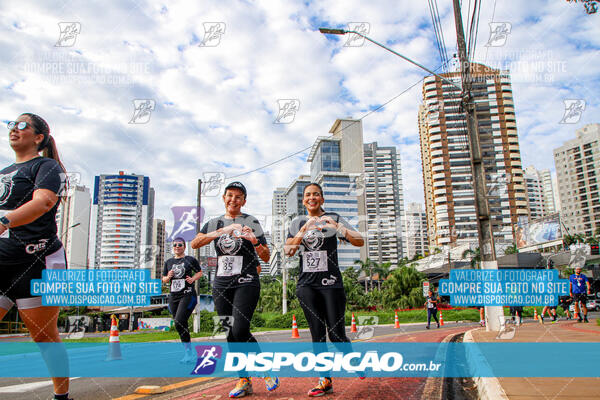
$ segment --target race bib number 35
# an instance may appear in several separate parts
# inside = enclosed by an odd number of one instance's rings
[[[327,255],[327,251],[313,251],[311,252],[305,252],[303,255],[303,272],[328,272]]]
[[[230,276],[237,275],[241,274],[243,260],[243,256],[218,256],[218,267],[217,276]]]

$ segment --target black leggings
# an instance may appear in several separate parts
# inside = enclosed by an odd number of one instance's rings
[[[344,288],[336,288],[318,289],[306,286],[298,286],[296,293],[309,326],[313,342],[325,342],[328,335],[331,342],[350,342],[345,330],[345,316],[346,298]]]
[[[437,308],[428,308],[427,311],[427,326],[429,326],[431,321],[432,316],[433,318],[439,325],[439,321],[437,317]]]
[[[176,330],[177,330],[182,342],[187,343],[191,341],[188,325],[188,321],[197,303],[197,297],[194,293],[173,299],[170,295],[168,307],[173,317]]]
[[[229,330],[227,337],[227,342],[257,342],[250,331],[250,323],[259,299],[260,293],[260,286],[254,286],[246,285],[241,287],[223,289],[217,288],[213,288],[213,297],[216,311],[219,316],[233,316],[233,323]]]

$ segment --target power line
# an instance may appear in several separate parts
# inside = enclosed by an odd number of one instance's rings
[[[306,151],[312,147],[311,145],[277,160],[262,166],[246,172],[240,174],[227,177],[224,179],[232,179],[247,175],[261,170],[267,168],[280,162],[295,156]],[[342,131],[345,129],[349,128],[359,121],[361,121],[368,116],[373,113],[381,109],[422,82],[424,78],[422,78],[416,82],[400,93],[384,103],[378,107],[370,111],[361,117],[356,121],[341,130]],[[436,73],[443,65],[434,70]]]

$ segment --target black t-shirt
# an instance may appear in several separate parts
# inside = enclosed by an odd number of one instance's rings
[[[339,268],[337,251],[338,243],[338,238],[344,240],[346,239],[338,235],[337,232],[330,228],[323,228],[322,230],[316,229],[312,229],[306,232],[299,247],[300,267],[300,271],[297,286],[308,286],[316,288],[343,288],[342,276]],[[288,238],[293,238],[306,223],[310,217],[303,215],[295,218],[291,223],[288,233]],[[320,217],[328,216],[338,223],[343,224],[347,229],[354,230],[345,219],[338,214],[333,212],[326,212]]]
[[[13,210],[32,200],[34,191],[38,189],[48,189],[60,196],[65,188],[66,175],[56,160],[44,157],[38,157],[22,163],[15,163],[5,168],[0,171],[0,210]],[[56,214],[59,203],[58,201],[53,208],[34,221],[28,224],[9,229],[9,237],[24,243],[36,240],[55,238],[57,231]]]
[[[260,283],[257,268],[260,264],[260,260],[253,244],[248,240],[237,237],[232,234],[228,235],[222,235],[213,241],[214,247],[217,253],[218,259],[218,263],[217,272],[214,281],[214,287],[221,289],[239,287],[243,285],[260,286]],[[201,232],[205,234],[233,224],[238,224],[252,228],[254,234],[260,244],[267,245],[263,230],[256,218],[247,214],[243,214],[235,218],[226,218],[224,215],[210,220],[202,227]]]
[[[181,258],[171,258],[166,261],[163,270],[163,276],[167,275],[169,271],[173,270],[174,274],[170,282],[171,283],[170,290],[171,297],[178,298],[190,294],[195,294],[194,285],[186,282],[184,278],[192,276],[201,270],[201,268],[196,258],[189,256],[185,256]]]

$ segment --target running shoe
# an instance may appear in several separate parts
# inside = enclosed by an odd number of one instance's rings
[[[317,386],[313,388],[308,392],[308,396],[311,397],[319,397],[333,392],[332,380],[329,378],[320,378]]]
[[[268,391],[273,391],[279,387],[280,383],[278,377],[266,377],[264,378],[266,386],[266,387]]]
[[[580,323],[582,322],[582,319],[580,318],[578,318],[577,322]]]
[[[543,325],[544,323],[544,318],[543,316],[539,316],[538,319],[539,323]]]
[[[437,324],[437,328],[440,328],[440,324],[439,321]]]
[[[187,349],[189,350],[186,350],[183,357],[180,361],[180,363],[188,364],[191,363],[195,363],[197,360],[197,356],[195,356],[193,350],[191,349]]]
[[[428,325],[426,325],[426,329],[430,329],[430,326]]]
[[[252,384],[250,378],[240,378],[234,389],[230,391],[229,396],[231,398],[240,398],[253,393]]]
[[[584,317],[584,323],[589,323],[589,321],[587,317],[588,316]]]

